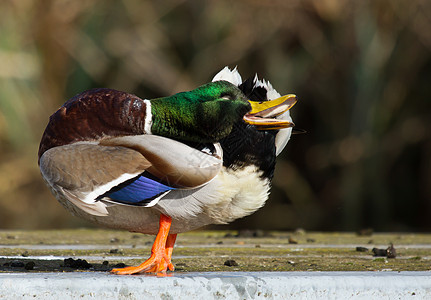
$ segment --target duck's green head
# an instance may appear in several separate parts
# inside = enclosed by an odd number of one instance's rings
[[[263,121],[264,119],[259,116],[259,122],[254,122],[258,115],[259,109],[268,111],[268,107],[256,108],[255,104],[249,101],[239,88],[232,84],[226,81],[216,81],[199,87],[194,90],[186,92],[182,92],[169,97],[159,98],[151,100],[152,124],[151,129],[152,133],[163,136],[180,140],[195,142],[208,143],[216,142],[230,134],[235,123],[240,122],[246,122],[258,126],[268,126],[268,123]],[[288,127],[293,125],[269,119],[270,124],[272,129]],[[251,119],[247,117],[251,115]],[[278,106],[282,105],[277,103]]]
[[[159,98],[151,100],[152,121],[153,123],[151,129],[154,134],[187,141],[198,142],[215,142],[228,135],[231,131],[234,124],[242,119],[245,114],[251,110],[251,106],[244,95],[237,87],[230,83],[225,81],[216,81],[218,82],[209,83],[187,92],[182,92],[169,97]]]

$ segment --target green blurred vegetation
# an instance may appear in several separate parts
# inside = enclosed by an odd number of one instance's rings
[[[171,1],[140,1],[2,0],[0,7],[0,228],[55,228],[90,225],[71,216],[53,198],[41,179],[37,164],[38,143],[50,115],[71,96],[92,87],[108,87],[134,93],[144,98],[158,97],[193,88],[207,82],[224,66],[237,66],[244,77],[258,75],[270,80],[280,93],[296,93],[300,100],[292,112],[296,125],[307,130],[308,134],[294,136],[279,160],[271,197],[266,206],[252,216],[235,222],[232,227],[287,229],[300,227],[316,230],[355,230],[368,227],[388,231],[408,230],[423,231],[431,229],[431,141],[430,133],[431,107],[431,1],[371,0],[357,1],[329,0]]]

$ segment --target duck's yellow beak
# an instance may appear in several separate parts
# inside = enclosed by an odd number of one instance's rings
[[[293,127],[294,123],[283,120],[276,119],[276,117],[282,114],[291,108],[297,101],[296,95],[289,94],[273,100],[265,101],[258,102],[249,100],[250,105],[251,103],[252,110],[243,117],[244,121],[249,124],[257,126],[257,130],[272,130]]]

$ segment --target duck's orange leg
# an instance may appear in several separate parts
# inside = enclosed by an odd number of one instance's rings
[[[161,214],[159,222],[159,231],[153,244],[150,258],[140,265],[136,267],[129,267],[112,269],[111,272],[115,274],[122,275],[128,275],[135,274],[143,272],[148,272],[163,273],[167,271],[167,269],[173,271],[174,267],[171,262],[171,258],[174,244],[176,239],[176,234],[169,234],[169,230],[171,225],[172,219],[169,217]]]

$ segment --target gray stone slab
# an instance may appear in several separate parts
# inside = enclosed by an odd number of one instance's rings
[[[157,277],[153,275],[122,276],[93,272],[75,272],[73,273],[0,273],[0,299],[136,299],[315,299],[319,298],[328,299],[431,299],[431,272],[229,272],[185,273],[177,272],[167,277]]]

